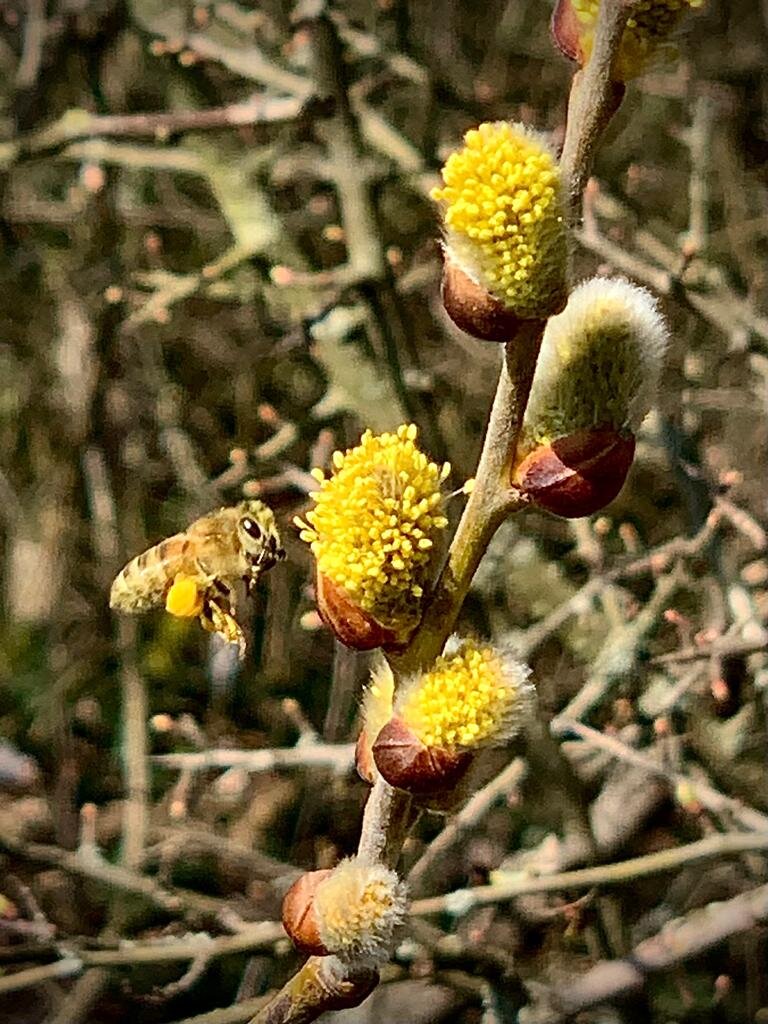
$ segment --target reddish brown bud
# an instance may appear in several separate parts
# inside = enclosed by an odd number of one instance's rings
[[[334,979],[332,987],[324,986],[327,996],[327,1003],[323,1006],[326,1012],[342,1010],[359,1006],[375,989],[379,981],[379,974],[377,970],[362,968],[349,973],[342,979]]]
[[[597,428],[579,431],[555,441],[550,445],[542,445],[526,456],[513,472],[512,482],[538,506],[564,518],[577,518],[590,515],[606,506],[618,495],[626,479],[635,452],[635,437],[631,434],[622,434],[610,428]]]
[[[505,342],[515,337],[520,325],[520,318],[508,309],[481,285],[476,283],[446,254],[443,273],[442,298],[446,311],[456,326],[473,337],[488,341]]]
[[[317,608],[322,619],[344,645],[357,650],[370,650],[380,647],[388,647],[395,646],[398,639],[394,632],[386,628],[352,602],[344,590],[318,571],[316,578],[316,592]]]
[[[288,935],[298,950],[304,953],[321,956],[329,955],[320,938],[318,924],[314,911],[314,897],[318,887],[331,873],[331,869],[323,869],[304,874],[293,884],[284,897],[282,908],[282,923]]]
[[[426,746],[400,718],[393,717],[380,732],[373,745],[372,750],[376,766],[384,779],[395,787],[416,794],[433,794],[452,789],[466,772],[472,762],[472,754],[466,751],[453,751],[443,748]]]
[[[584,62],[579,30],[579,24],[571,0],[558,0],[553,12],[550,25],[552,36],[557,46],[564,55],[580,64]]]

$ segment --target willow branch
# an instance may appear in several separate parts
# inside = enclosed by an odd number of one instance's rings
[[[502,366],[475,478],[475,483],[452,541],[447,560],[421,623],[404,654],[390,659],[394,670],[401,674],[411,672],[432,662],[442,651],[445,641],[451,634],[479,563],[496,530],[511,513],[525,504],[525,500],[510,484],[510,471],[542,336],[543,323],[530,320],[521,330],[517,337],[504,345]]]
[[[500,879],[494,884],[458,890],[440,896],[414,901],[410,914],[417,916],[439,913],[463,914],[473,907],[508,901],[522,895],[625,884],[702,861],[739,853],[768,850],[768,832],[756,833],[730,833],[715,835],[684,846],[660,851],[629,860],[548,875],[530,876],[523,873],[499,872]]]
[[[160,766],[172,769],[202,771],[213,769],[243,768],[250,772],[261,772],[287,767],[318,768],[330,768],[341,774],[350,770],[354,763],[354,744],[337,744],[312,743],[286,748],[269,748],[256,750],[216,749],[198,752],[153,755],[150,760]]]
[[[453,538],[445,564],[423,618],[406,651],[389,659],[396,677],[418,670],[435,660],[453,630],[478,565],[499,525],[514,511],[524,506],[525,500],[510,484],[510,473],[545,323],[533,321],[524,324],[516,337],[505,343],[500,375],[478,465],[474,487]],[[581,85],[582,97],[571,106],[564,163],[564,184],[574,209],[578,206],[600,133],[596,125],[609,119],[610,69],[629,10],[609,5],[610,16],[601,18],[596,41],[594,67]],[[410,799],[379,778],[373,787],[365,810],[358,855],[394,865],[409,823],[413,820]],[[331,957],[319,962],[312,957],[250,1024],[293,1024],[309,1022],[329,1008],[318,982],[321,973],[332,971]],[[304,0],[305,12],[323,10],[322,0]],[[596,95],[599,100],[598,118],[583,106]],[[553,756],[562,760],[553,742]]]
[[[585,67],[574,76],[569,101],[566,133],[561,160],[563,178],[567,185],[573,222],[578,222],[582,195],[590,174],[594,156],[603,133],[621,101],[623,86],[612,81],[611,72],[626,24],[632,10],[637,4],[637,0],[612,0],[601,3],[592,53]]]

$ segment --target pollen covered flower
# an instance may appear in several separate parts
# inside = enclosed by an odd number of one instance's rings
[[[417,428],[412,424],[400,426],[396,432],[376,435],[366,430],[357,447],[333,455],[333,473],[327,479],[321,470],[312,470],[320,489],[312,494],[316,506],[306,514],[306,522],[296,519],[301,538],[309,543],[318,565],[318,609],[344,643],[360,649],[405,642],[420,618],[422,598],[431,579],[436,541],[447,524],[441,487],[451,468],[446,464],[438,466],[416,447]]]
[[[333,870],[312,872],[299,879],[287,894],[283,906],[283,923],[292,939],[303,951],[318,955],[334,954],[345,963],[355,967],[377,967],[388,960],[396,931],[404,919],[407,905],[405,885],[395,873],[381,864],[370,864],[355,857],[340,862]]]
[[[581,284],[571,295],[565,310],[547,323],[523,422],[512,482],[544,508],[567,517],[588,515],[602,507],[619,494],[634,456],[635,436],[657,393],[668,338],[666,326],[650,293],[620,278],[612,279],[598,277]]]
[[[509,340],[519,320],[543,319],[562,308],[565,302],[568,254],[559,165],[545,137],[521,125],[505,122],[488,122],[466,133],[463,148],[450,155],[442,171],[444,186],[433,189],[431,197],[443,205],[446,242],[446,263],[442,293],[446,310],[459,327],[476,336],[490,340]]]
[[[406,909],[406,888],[396,873],[380,864],[369,864],[353,858],[341,862],[318,888],[315,900],[315,908],[321,940],[327,949],[342,959],[373,966],[389,959],[391,945],[396,929],[403,921]]]
[[[394,716],[380,732],[373,746],[373,754],[379,771],[390,784],[418,793],[439,792],[452,787],[468,768],[473,753],[484,747],[502,745],[517,733],[530,710],[533,690],[528,681],[529,669],[507,654],[492,647],[466,640],[451,642],[429,670],[405,682],[396,701]]]
[[[451,653],[439,657],[429,671],[405,688],[397,709],[401,718],[427,746],[449,748],[474,748],[486,745],[498,745],[510,739],[518,730],[521,720],[521,711],[527,707],[530,690],[527,667],[489,646],[479,646],[467,639]]]
[[[643,73],[650,65],[674,54],[674,49],[667,41],[688,11],[702,6],[704,0],[641,0],[627,22],[613,70],[616,81],[626,81]],[[594,35],[600,8],[600,0],[559,0],[553,19],[553,31],[557,42],[563,52],[583,65],[589,60],[594,42]]]
[[[166,596],[165,606],[167,612],[174,616],[183,618],[195,617],[202,612],[204,594],[200,591],[197,578],[183,574],[177,574]]]

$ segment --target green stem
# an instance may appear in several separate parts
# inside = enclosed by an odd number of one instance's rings
[[[389,658],[394,671],[401,676],[431,663],[441,652],[455,625],[475,572],[489,543],[499,526],[511,513],[525,504],[525,499],[511,485],[510,474],[520,428],[532,380],[544,325],[540,320],[524,323],[515,339],[505,344],[502,366],[478,467],[474,486],[452,541],[446,563],[437,582],[433,596],[418,629],[404,653]]]

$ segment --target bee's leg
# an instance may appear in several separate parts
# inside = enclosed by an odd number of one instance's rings
[[[219,577],[211,577],[209,587],[209,593],[218,592],[216,599],[220,606],[225,609],[229,614],[234,614],[236,607],[236,592]]]
[[[229,643],[237,643],[241,659],[244,655],[246,646],[245,637],[240,626],[232,614],[227,598],[209,594],[206,597],[200,619],[203,627],[222,636]]]

